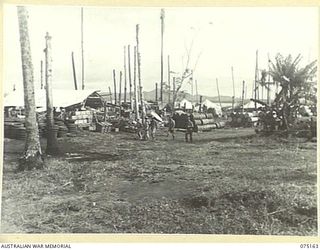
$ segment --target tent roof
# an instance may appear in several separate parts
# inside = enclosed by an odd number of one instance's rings
[[[251,100],[247,103],[245,104],[244,104],[243,108],[246,109],[254,109],[255,107],[255,102]],[[257,108],[264,106],[263,105],[257,102]]]
[[[202,104],[203,105],[207,106],[209,108],[221,108],[219,104],[213,102],[207,99],[203,101]]]
[[[53,106],[56,107],[67,107],[79,103],[83,102],[87,97],[97,91],[93,90],[70,90],[55,89],[52,90]],[[4,107],[13,106],[24,106],[24,95],[23,91],[11,91],[4,99]],[[46,91],[43,89],[39,90],[35,90],[35,101],[37,107],[46,107]]]

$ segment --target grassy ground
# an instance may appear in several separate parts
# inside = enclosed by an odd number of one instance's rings
[[[47,233],[173,233],[291,235],[317,235],[316,174],[316,143],[287,141],[274,138],[263,138],[255,136],[252,129],[224,129],[194,135],[194,144],[185,144],[183,133],[177,133],[177,138],[174,142],[161,131],[156,141],[137,141],[132,134],[119,133],[115,134],[83,133],[77,137],[60,138],[60,143],[67,155],[59,158],[45,157],[46,169],[15,173],[18,158],[23,150],[23,142],[15,140],[5,140],[2,199],[2,233]]]

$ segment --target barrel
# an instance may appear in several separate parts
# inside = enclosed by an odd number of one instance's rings
[[[203,125],[210,124],[210,119],[201,119],[201,121]]]
[[[195,120],[194,119],[194,123],[197,125],[202,125],[202,121],[199,119]]]
[[[201,113],[193,113],[192,116],[193,114],[193,119],[196,120],[201,118]]]
[[[206,116],[207,119],[213,119],[213,114],[211,113],[207,113]]]

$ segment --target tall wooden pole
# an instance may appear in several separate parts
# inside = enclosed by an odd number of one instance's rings
[[[270,61],[269,52],[268,55],[268,77],[267,82],[268,80],[267,87],[267,103],[269,106],[270,102],[270,80],[271,82],[270,75]]]
[[[84,82],[84,53],[83,38],[83,8],[81,8],[81,46],[82,62],[82,89],[83,91],[85,87]]]
[[[245,81],[243,81],[242,92],[242,114],[244,111],[244,100],[245,86]]]
[[[40,89],[43,89],[43,61],[41,60],[40,76],[40,82],[41,84]]]
[[[199,100],[198,99],[198,87],[197,80],[195,80],[196,94],[196,102],[197,104]]]
[[[128,73],[129,85],[129,89],[130,105],[132,111],[133,109],[132,93],[132,88],[131,73],[131,67],[130,52],[130,45],[128,45]]]
[[[54,154],[52,155],[59,153],[59,150],[56,136],[57,136],[56,130],[55,132],[54,129],[54,119],[53,108],[52,87],[52,66],[51,45],[51,37],[47,31],[45,38],[46,39],[45,60],[45,69],[46,91],[46,105],[47,111],[46,109],[47,129],[47,145],[46,152],[49,154]]]
[[[219,103],[222,110],[221,100],[220,97],[219,89],[218,80],[216,77],[216,82],[218,95]]]
[[[168,87],[169,91],[168,102],[171,103],[171,86],[170,79],[171,81],[170,77],[171,79],[170,74],[170,57],[168,54]]]
[[[256,50],[256,63],[255,74],[255,78],[254,93],[254,99],[257,100],[257,84],[258,78],[257,80],[258,76],[258,50]],[[257,108],[257,104],[255,101],[255,111]]]
[[[119,106],[121,106],[121,96],[122,92],[121,94],[122,80],[122,71],[120,71],[119,87]]]
[[[143,101],[143,89],[141,81],[141,56],[139,50],[139,24],[137,24],[136,27],[136,40],[137,46],[136,44],[137,60],[137,66],[138,72],[137,70],[138,75],[138,79],[139,85],[140,95],[141,109],[142,111],[141,116],[143,124],[145,124],[145,109]]]
[[[126,61],[126,46],[124,46],[124,103],[128,102],[127,101],[127,76]]]
[[[77,84],[76,73],[74,59],[74,53],[73,52],[71,53],[72,61],[73,75],[74,81],[74,85],[76,91],[77,89]]]
[[[113,68],[113,73],[114,87],[114,100],[115,100],[114,104],[117,105],[117,91],[116,88],[117,88],[116,84],[117,86],[116,81],[116,76],[115,71]]]
[[[232,104],[232,113],[234,111],[235,97],[235,90],[234,77],[233,66],[231,67],[232,79],[233,89]]]
[[[134,47],[134,92],[135,104],[135,108],[136,120],[139,120],[140,118],[139,114],[138,97],[137,82],[136,80],[137,76],[136,72],[137,56],[137,50],[135,45]]]
[[[108,90],[109,88],[110,101],[111,105],[112,104],[112,100],[113,102],[112,97],[111,87],[109,85]]]
[[[164,30],[164,22],[165,14],[164,9],[161,9],[160,20],[161,18],[161,73],[160,88],[160,101],[163,102],[163,46]]]
[[[176,87],[175,83],[176,79],[177,78],[173,77],[173,102],[172,103],[173,107],[172,107],[174,111],[175,107],[175,101],[176,91]]]
[[[255,81],[253,81],[252,84],[252,93],[251,97],[253,100],[254,96],[254,91]]]

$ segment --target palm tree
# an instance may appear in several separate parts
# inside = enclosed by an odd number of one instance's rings
[[[43,162],[40,142],[37,122],[36,117],[36,112],[34,90],[34,86],[33,67],[32,63],[30,45],[28,29],[28,14],[27,9],[23,6],[18,6],[17,10],[19,25],[19,29],[21,50],[22,68],[23,78],[24,92],[25,114],[26,139],[25,148],[22,158],[20,159],[19,170],[22,170],[36,168],[38,169],[43,167]]]
[[[315,60],[304,67],[301,68],[298,66],[302,58],[300,53],[294,60],[291,55],[284,57],[280,54],[278,54],[275,59],[275,64],[271,60],[270,64],[271,66],[269,74],[273,77],[274,83],[279,83],[281,89],[275,98],[274,102],[282,117],[284,128],[288,130],[294,122],[296,115],[297,111],[300,107],[300,103],[299,99],[306,96],[306,93],[309,93],[314,84],[311,80],[315,76],[317,69]]]

